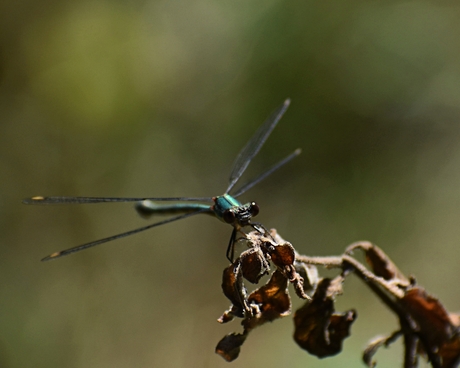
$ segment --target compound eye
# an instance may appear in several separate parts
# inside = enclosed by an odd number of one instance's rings
[[[223,215],[223,219],[226,223],[230,224],[234,223],[235,219],[235,215],[232,211],[228,210],[226,210]]]
[[[250,206],[249,211],[253,217],[257,216],[257,215],[259,212],[259,206],[254,202],[252,202]]]

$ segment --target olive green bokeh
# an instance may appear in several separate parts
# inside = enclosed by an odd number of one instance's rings
[[[292,105],[241,181],[251,178],[299,146],[303,151],[301,156],[242,197],[257,201],[261,209],[258,219],[290,241],[300,253],[315,255],[340,254],[349,243],[365,239],[378,243],[406,274],[413,274],[452,311],[459,308],[457,292],[460,228],[460,61],[460,7],[458,3],[341,1],[154,1],[30,2],[0,3],[0,165],[1,179],[0,240],[0,367],[228,367],[213,351],[216,344],[226,333],[240,329],[237,322],[222,327],[215,321],[229,305],[220,288],[222,271],[227,265],[225,252],[231,228],[205,216],[181,221],[50,263],[38,262],[46,254],[146,224],[128,204],[73,206],[23,206],[20,199],[36,195],[133,196],[209,196],[222,194],[236,153],[272,110],[290,96]],[[288,317],[253,332],[233,366],[359,367],[361,350],[367,341],[378,334],[391,332],[397,325],[393,318],[356,279],[348,281],[337,307],[357,309],[359,317],[341,355],[321,361],[300,350],[292,339],[293,322]],[[398,366],[402,360],[401,349],[393,347],[376,355],[382,366]]]

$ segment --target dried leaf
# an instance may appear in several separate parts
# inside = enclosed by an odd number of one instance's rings
[[[401,335],[401,331],[398,331],[389,336],[379,336],[370,341],[363,353],[363,361],[367,366],[372,368],[376,366],[376,361],[372,361],[373,356],[374,356],[379,348],[383,346],[387,347],[391,343],[397,339]]]
[[[294,266],[297,272],[303,279],[303,290],[306,292],[310,291],[315,290],[319,281],[319,276],[317,267],[313,265],[309,265],[295,261]]]
[[[360,249],[365,250],[366,260],[375,274],[376,275],[388,280],[396,279],[401,281],[401,283],[408,284],[410,283],[407,279],[386,254],[377,246],[369,242],[364,241],[358,242],[351,245],[346,249],[346,254],[350,254],[356,249]]]
[[[238,304],[241,302],[237,296],[235,291],[237,287],[237,274],[235,271],[235,266],[231,265],[229,267],[225,268],[223,274],[222,287],[224,295],[234,304]]]
[[[337,286],[328,279],[323,279],[319,284],[313,297],[312,301],[296,311],[294,318],[295,327],[294,338],[298,345],[312,354],[321,358],[338,354],[342,348],[342,343],[345,338],[349,336],[349,328],[356,318],[356,312],[351,310],[343,314],[334,314],[334,309],[333,298],[334,292],[328,289],[331,287],[335,290]]]
[[[290,314],[291,308],[291,303],[287,288],[288,283],[287,280],[281,272],[277,270],[272,275],[267,284],[258,289],[253,291],[248,298],[248,302],[252,309],[257,308],[260,312],[252,316],[248,316],[242,323],[246,330],[252,329],[264,323]]]
[[[399,302],[415,321],[418,325],[421,333],[425,338],[432,348],[436,349],[440,347],[451,339],[456,331],[456,328],[452,325],[451,320],[449,315],[439,300],[429,295],[421,287],[415,287],[406,291],[405,295]]]
[[[222,283],[222,287],[224,295],[231,301],[232,305],[230,309],[225,312],[218,320],[221,323],[225,323],[231,321],[233,318],[233,316],[242,317],[244,316],[244,312],[249,309],[246,303],[246,295],[244,287],[242,281],[242,273],[241,268],[238,263],[238,265],[231,265],[224,269]]]
[[[250,331],[258,326],[275,319],[290,314],[290,299],[287,290],[288,281],[281,272],[277,270],[272,275],[267,284],[252,292],[248,298],[249,307],[253,313],[246,313],[242,324],[244,327],[244,334],[238,334],[234,333],[226,336],[220,341],[216,348],[216,353],[220,355],[228,361],[232,361],[238,357],[241,347]],[[226,322],[232,315],[232,310],[224,313],[219,322]],[[233,273],[227,270],[224,275]],[[232,279],[228,275],[227,278]]]
[[[244,252],[243,252],[239,258],[241,262],[243,277],[250,282],[254,284],[257,284],[262,276],[268,274],[269,270],[269,265],[265,258],[263,252],[258,248],[252,248]]]
[[[272,251],[270,253],[271,259],[275,265],[281,268],[287,265],[292,265],[295,259],[295,251],[293,247],[288,241],[284,243],[279,245],[274,246]]]
[[[343,285],[344,279],[343,277],[339,275],[330,281],[327,288],[326,297],[331,298],[329,299],[335,300],[335,297],[339,295],[343,294]]]
[[[234,360],[238,357],[240,352],[240,348],[244,342],[247,336],[247,333],[241,334],[232,333],[232,334],[227,335],[222,339],[221,339],[216,347],[215,352],[222,357],[227,361],[230,362]]]
[[[423,345],[425,352],[433,359],[438,358],[442,367],[456,367],[460,362],[460,339],[456,315],[449,314],[439,300],[429,295],[421,288],[414,287],[406,291],[405,295],[399,302],[417,325],[418,334]]]
[[[446,344],[445,344],[439,349],[438,354],[442,359],[442,367],[448,368],[453,367],[458,367],[460,364],[460,340],[458,335]]]

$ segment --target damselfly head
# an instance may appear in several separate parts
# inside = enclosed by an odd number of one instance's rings
[[[242,205],[226,210],[223,214],[223,218],[224,222],[231,224],[237,228],[241,228],[250,225],[251,219],[256,216],[259,212],[259,206],[255,202],[251,202],[246,204]]]

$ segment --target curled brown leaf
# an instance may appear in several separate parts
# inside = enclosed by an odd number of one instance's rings
[[[233,333],[228,335],[221,339],[216,347],[216,353],[225,359],[226,361],[230,362],[234,360],[239,356],[240,350],[242,345],[246,339],[247,335],[246,333],[240,334]]]
[[[379,336],[370,341],[367,346],[363,353],[363,361],[367,366],[372,368],[376,366],[376,362],[372,360],[373,357],[376,353],[379,348],[383,346],[387,346],[398,338],[402,334],[401,331],[397,331],[389,336]]]
[[[366,261],[370,266],[376,276],[380,276],[386,280],[392,280],[396,279],[405,284],[409,284],[409,281],[407,279],[386,254],[376,245],[366,241],[363,241],[354,243],[347,247],[345,254],[350,254],[356,249],[360,249],[364,250],[366,257]]]
[[[356,313],[353,309],[342,314],[334,313],[333,291],[329,290],[331,286],[334,290],[338,287],[329,279],[322,279],[318,286],[311,302],[307,302],[303,307],[296,311],[294,318],[295,327],[294,338],[298,345],[312,354],[321,358],[337,354],[341,351],[343,340],[349,336],[349,328],[356,318]]]
[[[254,284],[257,284],[262,276],[268,274],[269,270],[269,265],[262,251],[258,248],[254,247],[249,249],[241,254],[239,258],[241,265],[243,276],[245,279]]]
[[[291,303],[287,288],[288,284],[287,280],[281,272],[277,269],[272,275],[269,281],[264,285],[258,289],[255,290],[249,295],[248,300],[249,305],[253,308],[257,308],[259,313],[249,316],[242,323],[246,330],[249,330],[261,325],[268,321],[273,321],[273,320],[290,314],[291,308]]]
[[[430,345],[434,348],[438,348],[451,339],[456,331],[455,325],[453,326],[449,315],[439,300],[429,295],[420,287],[414,287],[408,290],[407,290],[404,296],[399,302],[403,307],[405,311],[409,313],[412,319],[418,324],[420,332],[425,336]]]

